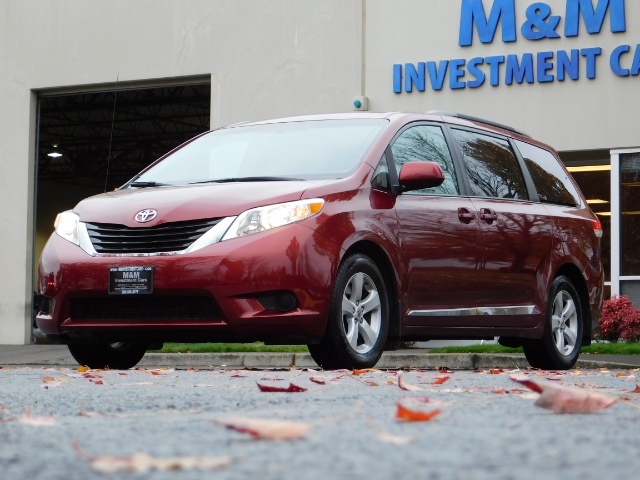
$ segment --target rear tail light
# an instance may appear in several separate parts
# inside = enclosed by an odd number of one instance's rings
[[[591,222],[594,232],[598,238],[601,238],[603,234],[602,225],[599,219],[592,219]]]

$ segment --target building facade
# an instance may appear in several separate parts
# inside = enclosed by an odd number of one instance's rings
[[[629,0],[359,0],[114,0],[94,2],[79,0],[0,0],[0,127],[0,186],[6,205],[0,212],[2,274],[0,278],[0,345],[31,342],[35,264],[57,211],[72,208],[79,198],[117,186],[117,181],[196,132],[241,121],[293,115],[366,109],[373,111],[456,111],[511,125],[557,148],[606,228],[603,244],[609,294],[627,294],[640,307],[640,134],[634,118],[640,106],[640,2]]]

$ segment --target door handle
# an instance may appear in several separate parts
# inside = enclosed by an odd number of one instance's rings
[[[465,223],[469,223],[475,219],[475,212],[473,212],[466,208],[462,207],[461,207],[459,208],[458,209],[458,217],[461,222]]]
[[[497,213],[491,209],[485,208],[481,208],[480,211],[480,219],[485,222],[491,224],[492,222],[497,220]]]

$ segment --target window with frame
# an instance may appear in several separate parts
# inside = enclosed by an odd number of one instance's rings
[[[579,204],[579,195],[568,174],[561,166],[555,156],[550,152],[539,147],[523,142],[516,140],[515,143],[523,158],[528,169],[541,202],[575,206]]]
[[[398,174],[404,164],[417,161],[428,161],[436,163],[440,166],[444,174],[445,180],[440,186],[412,191],[406,194],[431,195],[457,195],[459,191],[453,161],[441,127],[431,125],[418,125],[409,128],[402,132],[392,145],[391,149]]]
[[[518,161],[507,140],[492,136],[464,130],[452,129],[452,133],[463,154],[464,162],[473,196],[495,198],[528,200],[528,194],[524,178]]]

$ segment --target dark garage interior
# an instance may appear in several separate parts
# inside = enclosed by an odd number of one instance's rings
[[[83,93],[40,96],[38,104],[38,143],[36,185],[36,232],[35,257],[36,263],[47,239],[53,230],[53,223],[58,212],[70,209],[83,198],[117,188],[146,166],[170,150],[196,135],[210,128],[210,82],[145,88],[131,88]]]

